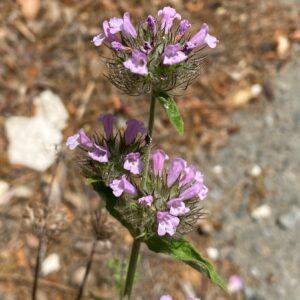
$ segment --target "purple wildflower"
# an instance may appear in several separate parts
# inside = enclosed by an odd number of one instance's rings
[[[187,30],[191,27],[191,25],[188,20],[183,20],[180,22],[179,29],[179,35],[182,36],[184,35]]]
[[[123,20],[122,18],[118,18],[114,17],[110,19],[108,23],[109,25],[111,35],[112,34],[118,33],[118,32],[122,31],[123,25]]]
[[[101,46],[104,41],[106,38],[105,34],[103,33],[101,33],[93,37],[92,41],[91,42],[97,47]]]
[[[131,58],[128,59],[122,64],[133,73],[141,75],[146,75],[148,74],[147,61],[147,55],[144,53],[136,49],[133,49]]]
[[[89,137],[85,134],[84,130],[82,128],[74,135],[69,137],[67,140],[66,144],[70,150],[74,150],[77,146],[81,145],[89,148],[93,147],[93,144]]]
[[[163,29],[165,30],[165,34],[167,34],[171,28],[173,24],[174,19],[179,19],[180,21],[181,17],[180,14],[177,13],[175,9],[168,6],[166,7],[165,7],[161,10],[158,11],[158,16],[162,16],[161,29]]]
[[[203,44],[207,44],[210,48],[215,48],[218,42],[217,38],[208,34],[209,27],[208,26],[206,23],[204,23],[201,28],[199,32],[194,35],[187,44],[187,48],[190,50],[205,45]]]
[[[137,37],[137,33],[130,20],[130,16],[128,12],[125,12],[123,16],[123,25],[122,32],[125,37],[130,37],[135,38]]]
[[[105,134],[107,139],[110,139],[112,137],[113,133],[113,125],[117,118],[112,114],[110,113],[106,113],[108,114],[102,114],[98,119],[103,125]]]
[[[94,149],[88,152],[88,156],[94,160],[95,160],[102,163],[108,162],[110,155],[109,151],[105,148],[94,144]]]
[[[193,185],[180,193],[179,197],[183,199],[181,200],[186,200],[191,199],[197,197],[201,190],[203,186],[203,183],[197,182],[196,181]]]
[[[174,216],[180,216],[184,215],[190,211],[190,209],[189,208],[185,206],[185,204],[181,198],[173,198],[167,202],[167,205],[170,210],[170,214]]]
[[[160,300],[173,300],[173,298],[169,295],[162,295],[160,298]]]
[[[151,15],[149,15],[146,20],[147,26],[153,34],[154,36],[156,33],[156,22],[155,18]]]
[[[183,172],[179,182],[179,187],[182,187],[188,184],[193,180],[194,180],[197,172],[196,168],[193,166],[191,165],[187,167],[183,170]]]
[[[135,195],[136,193],[136,188],[127,180],[125,175],[124,175],[118,179],[114,179],[109,186],[112,190],[114,195],[117,197],[121,196],[124,193],[131,195]]]
[[[143,123],[134,119],[133,119],[126,121],[127,127],[124,134],[125,142],[126,145],[128,145],[132,143],[135,139],[137,137],[138,133],[144,134],[146,131],[146,130]]]
[[[123,166],[125,170],[129,170],[132,174],[140,174],[144,166],[144,164],[140,157],[140,153],[136,152],[134,153],[130,153],[126,155],[124,164]]]
[[[161,178],[164,167],[164,162],[170,158],[168,156],[163,150],[159,149],[153,152],[151,156],[152,165],[152,169],[154,176],[160,176]]]
[[[179,224],[180,220],[178,217],[174,216],[173,216],[167,212],[157,212],[157,215],[156,215],[158,223],[158,231],[157,231],[159,236],[165,236],[163,235],[168,234],[171,236],[172,236],[176,233],[176,229]]]
[[[125,46],[119,42],[115,41],[114,40],[111,44],[112,48],[113,49],[117,51],[123,51],[129,48]]]
[[[174,45],[168,45],[165,49],[164,53],[163,54],[163,64],[166,65],[173,65],[181,62],[187,59],[188,57],[184,52],[180,51],[181,47],[180,44],[176,44]]]
[[[167,186],[170,187],[175,183],[179,176],[186,166],[186,161],[178,157],[179,158],[175,158],[172,162],[170,168],[168,172],[167,181]]]
[[[138,199],[138,203],[143,207],[147,207],[151,206],[151,205],[153,201],[153,197],[150,195],[146,196],[145,196]]]

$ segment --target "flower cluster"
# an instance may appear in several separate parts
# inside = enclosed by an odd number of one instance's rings
[[[113,58],[107,60],[108,76],[113,84],[127,94],[134,95],[139,95],[144,93],[148,93],[152,90],[168,91],[178,87],[186,88],[199,74],[204,58],[200,50],[207,46],[211,48],[215,48],[218,42],[217,38],[210,35],[208,25],[204,23],[198,32],[193,35],[189,32],[191,25],[188,20],[182,20],[181,15],[177,13],[175,9],[171,7],[165,7],[159,10],[156,17],[149,15],[146,20],[138,25],[137,29],[132,25],[129,13],[125,12],[122,19],[114,17],[103,22],[103,32],[93,37],[92,42],[96,47],[101,46],[104,42],[114,53]]]
[[[203,214],[200,202],[206,197],[208,189],[204,184],[203,175],[192,165],[188,165],[186,161],[178,157],[173,159],[167,168],[166,162],[169,158],[165,152],[159,148],[151,153],[150,169],[144,189],[141,183],[144,166],[145,143],[144,138],[145,129],[142,123],[136,120],[127,120],[127,127],[123,133],[114,134],[113,129],[115,117],[110,114],[100,116],[104,131],[104,135],[97,135],[90,139],[81,128],[78,133],[68,138],[67,145],[70,149],[80,148],[79,166],[86,177],[103,182],[115,197],[120,199],[117,203],[115,209],[139,232],[149,236],[156,234],[160,236],[174,236],[186,233]]]

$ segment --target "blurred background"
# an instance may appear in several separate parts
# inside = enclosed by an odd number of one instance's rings
[[[186,130],[184,136],[178,136],[159,108],[154,133],[154,144],[197,165],[204,174],[210,190],[209,196],[203,204],[208,215],[188,237],[204,255],[212,261],[229,286],[231,292],[226,295],[202,276],[182,264],[152,253],[144,246],[132,299],[158,299],[161,294],[171,294],[175,300],[184,299],[188,296],[197,296],[203,300],[243,299],[250,300],[298,300],[300,292],[300,243],[299,236],[300,214],[300,157],[299,153],[300,145],[300,62],[300,0],[219,0],[177,1],[47,0],[0,0],[0,274],[0,300],[30,299],[39,241],[43,228],[48,228],[40,255],[41,269],[37,300],[74,299],[81,283],[94,238],[91,222],[91,211],[101,204],[98,197],[78,174],[64,146],[61,151],[55,145],[63,145],[66,138],[82,127],[88,131],[95,127],[95,120],[100,113],[109,111],[118,115],[121,126],[128,118],[138,118],[146,122],[148,99],[141,97],[135,98],[122,95],[108,82],[100,56],[108,54],[104,46],[99,50],[90,43],[92,36],[102,31],[102,21],[129,11],[134,22],[170,4],[185,18],[189,19],[196,32],[204,21],[209,24],[211,33],[219,38],[220,44],[208,57],[203,73],[187,91],[176,92],[174,96],[185,121]],[[125,229],[104,212],[101,217],[102,238],[97,242],[93,263],[85,289],[85,299],[118,299],[115,290],[125,269],[123,262],[129,255],[131,238]]]

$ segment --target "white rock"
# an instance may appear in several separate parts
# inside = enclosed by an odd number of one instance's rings
[[[271,211],[271,207],[269,205],[265,204],[262,205],[258,207],[254,210],[253,210],[251,214],[252,218],[256,219],[256,220],[269,218],[270,217],[272,212]]]
[[[48,90],[41,92],[38,97],[34,99],[34,103],[36,107],[37,112],[36,115],[44,117],[45,120],[49,121],[52,125],[58,129],[62,130],[62,129],[66,128],[67,122],[67,120],[69,116],[67,111],[64,105],[58,95],[54,94],[52,91]]]
[[[48,274],[56,272],[60,270],[60,259],[58,255],[59,254],[53,253],[46,257],[42,264],[41,270],[41,274],[44,276],[47,276]]]
[[[0,205],[3,205],[7,203],[7,202],[6,198],[7,200],[6,193],[8,192],[9,188],[9,184],[7,182],[0,180]]]
[[[37,116],[32,118],[22,117],[12,117],[7,119],[5,125],[9,143],[8,150],[8,156],[11,163],[23,165],[38,171],[45,171],[54,162],[56,157],[57,147],[61,142],[63,137],[60,131],[54,127],[51,123],[41,116]]]
[[[206,250],[209,257],[213,260],[217,260],[219,257],[219,253],[218,249],[217,249],[213,247],[208,247]]]

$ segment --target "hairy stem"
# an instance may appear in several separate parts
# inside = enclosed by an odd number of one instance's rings
[[[155,94],[156,93],[152,92],[151,97],[150,111],[149,115],[148,128],[148,136],[149,142],[146,150],[145,157],[145,162],[143,174],[142,183],[142,187],[144,190],[146,186],[148,173],[149,169],[150,155],[152,144],[152,135],[154,124],[155,109],[156,103],[156,99]]]
[[[140,238],[135,238],[132,245],[131,254],[128,267],[123,296],[122,300],[123,299],[129,300],[130,298],[134,280],[137,265],[139,254],[141,243]],[[148,139],[149,139],[145,155],[145,162],[142,180],[142,188],[144,189],[146,188],[148,172],[149,168],[151,148],[152,144],[152,135],[154,124],[155,109],[156,99],[155,94],[156,93],[152,92],[148,124]]]
[[[92,245],[91,251],[89,257],[86,267],[86,268],[83,280],[82,280],[81,284],[76,300],[80,300],[83,294],[84,289],[89,273],[91,268],[94,255],[97,242],[96,238],[95,240],[94,238]]]

